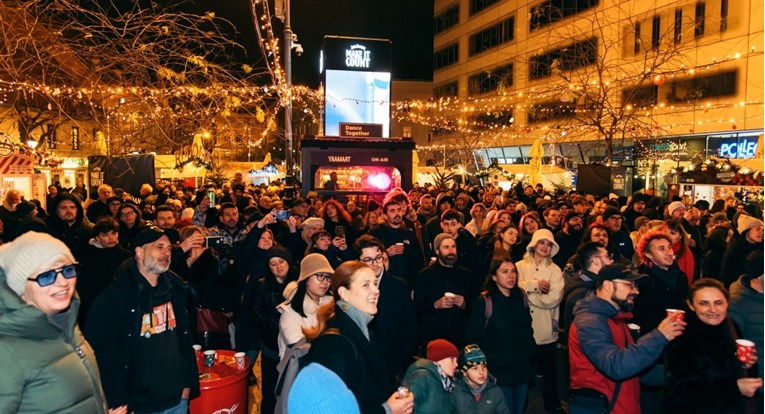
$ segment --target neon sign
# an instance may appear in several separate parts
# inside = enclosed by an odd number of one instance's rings
[[[756,140],[751,141],[747,139],[742,139],[740,142],[726,143],[721,144],[719,152],[721,157],[734,158],[753,158],[755,154],[755,150],[757,142]]]

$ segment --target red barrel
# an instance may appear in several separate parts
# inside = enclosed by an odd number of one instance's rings
[[[198,361],[200,390],[202,395],[190,401],[190,414],[245,414],[248,410],[248,390],[247,383],[249,360],[245,357],[245,369],[237,369],[234,355],[236,351],[222,350],[217,350],[216,360],[212,367],[205,367],[203,360]]]

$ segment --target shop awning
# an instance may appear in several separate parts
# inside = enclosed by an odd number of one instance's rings
[[[0,175],[29,175],[34,173],[34,165],[36,164],[37,160],[35,156],[30,154],[13,153],[8,156],[0,158]]]

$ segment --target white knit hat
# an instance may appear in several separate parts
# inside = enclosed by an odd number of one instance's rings
[[[763,226],[763,221],[757,219],[748,215],[742,214],[738,217],[737,227],[738,233],[741,234],[750,229],[754,228],[758,226]]]
[[[0,267],[5,271],[7,284],[17,295],[23,296],[28,278],[36,276],[35,272],[39,270],[47,270],[49,266],[62,259],[70,263],[75,263],[75,260],[67,246],[61,241],[46,233],[26,232],[11,242],[0,246]]]
[[[685,205],[681,202],[679,201],[675,201],[671,203],[670,203],[668,207],[668,212],[670,216],[674,213],[673,212],[679,208],[681,208],[685,209]]]

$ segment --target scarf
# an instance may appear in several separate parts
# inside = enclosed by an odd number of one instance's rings
[[[360,329],[368,341],[370,337],[368,325],[372,320],[373,316],[366,313],[360,310],[349,303],[339,299],[336,303],[356,324]]]
[[[442,369],[437,363],[433,362],[436,366],[439,374],[441,378],[442,385],[446,391],[450,393],[452,392],[454,388],[454,384],[452,380]]]

